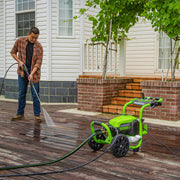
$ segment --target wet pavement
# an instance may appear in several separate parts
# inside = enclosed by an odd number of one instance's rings
[[[55,127],[47,127],[42,113],[43,122],[41,123],[34,122],[32,104],[26,104],[25,120],[17,121],[13,121],[9,120],[16,114],[17,102],[0,101],[0,135],[1,139],[0,144],[0,167],[39,163],[45,162],[57,159],[70,152],[84,141],[90,135],[90,123],[94,120],[103,122],[107,122],[114,116],[105,114],[95,115],[80,114],[76,113],[71,113],[72,110],[78,106],[65,104],[59,105],[46,105],[45,108],[57,126]],[[78,169],[66,172],[42,175],[15,177],[0,177],[0,179],[14,179],[27,180],[31,179],[48,180],[108,180],[131,179],[143,180],[154,179],[158,180],[165,179],[180,180],[180,158],[174,155],[166,148],[147,135],[143,136],[143,143],[140,152],[134,153],[130,149],[124,158],[115,158],[110,151],[106,153],[101,157],[95,161],[85,166]],[[58,171],[74,167],[89,161],[101,154],[109,145],[105,145],[100,151],[94,152],[92,151],[87,144],[85,146],[69,157],[56,163],[43,166],[25,168],[9,170],[1,170],[0,175],[39,173],[54,171]],[[156,138],[164,144],[171,148],[173,152],[180,156],[180,127],[175,125],[169,126],[165,124],[152,124],[148,122],[148,131]]]

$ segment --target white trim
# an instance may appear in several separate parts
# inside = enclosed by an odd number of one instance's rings
[[[84,67],[83,69],[84,63],[83,65],[84,59],[84,15],[81,15],[80,18],[80,75],[84,74],[83,73],[83,71]],[[80,7],[84,8],[85,4],[85,1],[84,0],[80,0]],[[74,32],[74,27],[73,30]]]
[[[35,27],[37,27],[36,12],[37,12],[37,1],[35,0],[35,7],[34,11],[35,15]],[[40,31],[40,33],[41,33],[41,32]]]
[[[155,60],[154,67],[155,71],[156,71],[160,70],[158,69],[159,61],[159,33],[157,32],[155,32]]]
[[[74,20],[73,16],[74,18],[75,8],[74,2],[75,3],[74,1],[76,0],[72,0],[72,12],[73,10],[72,15],[72,29],[73,27],[72,32],[72,37],[75,37],[75,26]]]
[[[56,38],[57,38],[61,37],[59,35],[59,0],[57,0],[57,8],[56,6],[57,12],[57,19],[56,22],[57,20],[56,26],[57,24],[56,32],[57,30],[56,34]]]
[[[3,41],[4,48],[3,46],[4,50],[4,57],[3,61],[4,63],[3,64],[4,66],[4,70],[3,74],[5,74],[6,68],[6,6],[5,2],[6,4],[5,0],[3,2],[3,9],[4,13],[3,20],[4,22],[3,23],[4,29],[3,27],[4,33],[4,43]]]
[[[58,34],[56,38],[59,39],[75,39],[77,37],[73,36],[58,36]]]
[[[16,21],[16,0],[14,2],[14,22],[15,24],[14,25],[15,27],[14,36],[15,41],[18,37],[16,37],[17,26]]]
[[[31,9],[29,10],[19,11],[15,11],[15,14],[21,14],[26,13],[35,12],[35,9]],[[35,2],[36,2],[36,1],[35,0]]]
[[[51,32],[52,34],[51,29],[51,22],[52,18],[51,16],[52,12],[52,8],[51,10],[52,6],[51,1],[47,0],[47,44],[46,42],[47,46],[47,80],[51,81],[51,60],[52,56],[51,51],[51,45],[52,41],[51,37],[52,39]]]

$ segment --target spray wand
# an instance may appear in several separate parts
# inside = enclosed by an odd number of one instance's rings
[[[47,126],[56,126],[53,121],[52,119],[47,112],[44,107],[43,104],[42,104],[38,94],[32,81],[32,79],[30,82],[32,87],[33,87],[35,93],[39,101],[41,108],[42,106],[43,113]],[[26,73],[29,78],[30,75],[27,68],[25,64],[23,64],[23,69]]]
[[[33,86],[33,88],[40,103],[41,107],[43,107],[43,105],[40,100],[39,95],[38,95],[34,85],[32,81],[33,80],[30,81],[32,88]],[[26,73],[29,78],[30,75],[27,68],[25,64],[23,64],[23,69]]]

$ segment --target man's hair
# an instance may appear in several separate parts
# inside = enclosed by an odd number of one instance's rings
[[[34,33],[35,34],[39,34],[40,33],[38,28],[36,27],[32,27],[29,32],[29,34]]]

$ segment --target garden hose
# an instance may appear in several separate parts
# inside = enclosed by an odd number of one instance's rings
[[[112,148],[112,147],[116,142],[116,140],[118,136],[116,135],[114,138],[114,140],[108,148],[103,152],[99,155],[93,159],[89,161],[78,166],[76,166],[72,168],[61,170],[57,171],[53,171],[38,173],[34,173],[18,174],[14,174],[4,175],[0,175],[0,177],[10,177],[25,176],[29,176],[42,175],[53,174],[57,173],[61,173],[74,170],[85,166],[95,161],[102,156]],[[98,133],[94,133],[96,134],[92,134],[91,137],[90,135],[87,141],[86,142],[92,138],[94,136],[100,134]]]
[[[8,72],[11,67],[19,63],[14,63],[10,66],[9,67],[6,71],[4,76],[3,79],[0,91],[0,97],[2,92],[2,91],[5,79]]]
[[[30,164],[22,165],[14,166],[0,167],[0,170],[8,170],[12,169],[25,168],[31,167],[42,166],[55,163],[64,159],[68,157],[77,151],[87,143],[93,136],[98,135],[98,133],[95,133],[91,135],[85,140],[77,147],[72,151],[69,153],[55,160],[50,161],[41,163]]]

